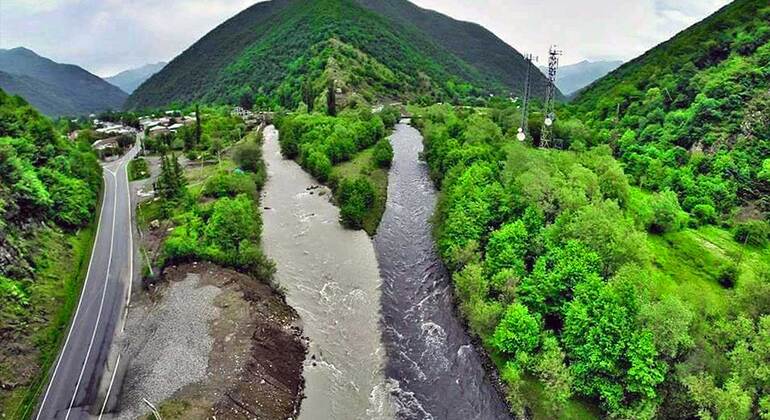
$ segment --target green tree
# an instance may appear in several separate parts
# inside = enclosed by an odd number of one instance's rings
[[[508,306],[490,341],[493,348],[501,353],[516,357],[517,356],[531,355],[538,346],[540,341],[541,328],[541,320],[538,314],[532,314],[523,304],[515,303]]]

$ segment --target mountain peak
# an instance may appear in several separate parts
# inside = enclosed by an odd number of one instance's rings
[[[440,14],[422,9],[405,0],[322,0],[311,2],[292,0],[273,0],[255,4],[227,21],[206,35],[136,90],[129,99],[128,107],[154,107],[173,102],[211,101],[236,103],[246,94],[263,103],[293,108],[303,100],[301,92],[307,81],[316,81],[325,74],[328,63],[324,54],[330,39],[338,40],[352,56],[377,66],[354,66],[368,75],[352,75],[352,84],[368,102],[384,98],[405,100],[421,98],[433,101],[455,101],[461,98],[486,96],[490,93],[505,95],[522,92],[527,65],[521,54],[478,25],[457,21]],[[533,83],[536,94],[543,92],[546,84],[545,78],[537,75]]]
[[[127,95],[118,89],[78,66],[58,63],[41,56],[28,48],[18,47],[13,49],[0,51],[0,70],[9,75],[0,79],[0,88],[26,99],[30,104],[49,116],[78,115],[113,109],[120,109]]]

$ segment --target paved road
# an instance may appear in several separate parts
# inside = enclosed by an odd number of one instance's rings
[[[138,150],[138,145],[121,159],[103,165],[104,192],[94,247],[82,293],[71,326],[47,387],[42,397],[36,419],[82,419],[101,415],[103,398],[97,397],[102,376],[106,377],[105,386],[109,386],[113,373],[105,368],[116,329],[123,327],[126,297],[130,295],[133,267],[133,245],[129,188],[126,166]]]

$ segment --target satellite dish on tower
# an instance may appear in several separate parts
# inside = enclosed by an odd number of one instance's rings
[[[549,117],[550,118],[546,118],[544,122],[546,126],[550,127],[551,126],[553,125],[553,120]]]
[[[519,141],[524,141],[526,138],[526,134],[524,133],[522,128],[519,128],[518,131],[517,136],[516,136]]]

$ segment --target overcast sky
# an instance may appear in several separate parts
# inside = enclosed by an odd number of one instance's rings
[[[0,0],[0,48],[24,46],[56,61],[77,64],[101,76],[108,76],[125,69],[159,61],[169,61],[223,21],[258,1],[254,0]],[[550,44],[556,43],[564,52],[563,63],[572,63],[586,59],[631,59],[719,9],[731,0],[413,0],[420,6],[436,10],[458,19],[472,21],[483,25],[522,53],[530,52],[541,57],[541,64]]]

